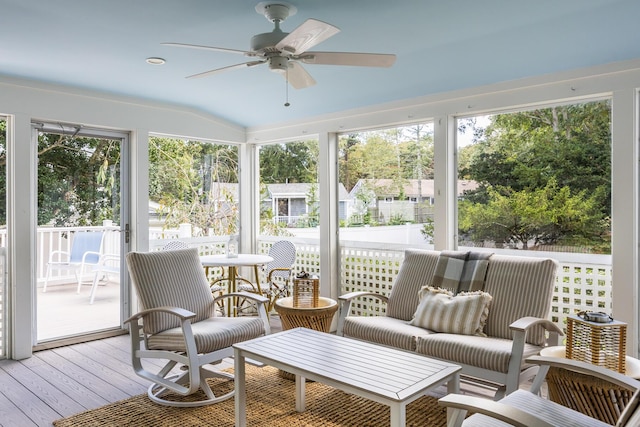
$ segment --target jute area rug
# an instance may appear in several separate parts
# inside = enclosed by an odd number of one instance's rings
[[[321,427],[350,426],[365,427],[390,426],[390,414],[389,407],[363,398],[348,394],[319,383],[306,382],[306,411],[302,413],[295,412],[295,382],[279,376],[277,369],[268,366],[259,368],[247,364],[247,422],[249,426],[290,427],[306,426]],[[153,403],[143,394],[53,422],[55,427],[124,426],[148,427],[169,426],[189,427],[206,425],[220,427],[234,427],[234,399],[203,407],[193,408],[177,408],[158,405]],[[446,427],[446,409],[438,405],[436,397],[424,396],[407,406],[407,426],[422,427]],[[233,385],[232,381],[220,380],[213,385],[214,391],[229,390]]]

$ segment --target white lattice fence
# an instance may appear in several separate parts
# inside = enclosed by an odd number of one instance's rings
[[[358,291],[366,291],[379,293],[385,295],[389,295],[404,256],[404,251],[364,248],[341,247],[341,283],[340,294]],[[352,302],[352,314],[361,315],[379,315],[385,313],[385,305],[380,303],[379,299],[364,297]]]
[[[557,285],[552,304],[551,320],[565,329],[567,315],[583,311],[605,312],[612,315],[612,281],[611,266],[607,265],[568,263],[561,263],[557,275]]]

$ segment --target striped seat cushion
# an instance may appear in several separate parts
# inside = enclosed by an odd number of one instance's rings
[[[610,425],[589,417],[581,413],[572,410],[523,390],[517,390],[500,400],[500,402],[527,412],[552,425],[566,427],[610,427]],[[465,420],[462,427],[508,427],[512,425],[484,415],[479,414],[475,414]]]
[[[185,249],[145,253],[139,252],[131,252],[127,254],[127,265],[142,308],[146,309],[166,306],[183,308],[197,314],[193,322],[198,322],[214,315],[213,297],[199,257],[197,248]],[[180,326],[179,319],[172,315],[161,313],[154,313],[145,319],[144,326],[145,333],[153,334]]]
[[[419,303],[418,293],[423,286],[431,284],[437,262],[439,256],[439,252],[426,250],[406,250],[404,259],[392,288],[387,305],[386,315],[395,318],[407,321],[412,319]]]
[[[508,339],[512,339],[513,334],[508,325],[521,318],[529,316],[541,318],[548,318],[555,284],[555,278],[557,263],[553,259],[515,256],[493,255],[490,260],[485,283],[484,291],[491,295],[493,299],[486,323],[485,331],[488,336]],[[527,333],[527,342],[536,345],[543,345],[545,341],[544,330],[540,327],[535,327]]]
[[[351,337],[379,344],[411,351],[415,351],[416,347],[416,337],[428,335],[433,332],[418,327],[412,326],[406,321],[385,316],[369,316],[365,317],[351,316],[345,319],[343,330],[345,336]]]
[[[490,370],[496,372],[507,373],[513,344],[512,340],[496,338],[442,333],[438,333],[427,336],[417,336],[416,352],[427,356],[463,364]],[[542,347],[525,344],[523,359],[538,354]]]
[[[215,317],[191,324],[198,353],[207,353],[230,347],[235,343],[255,338],[264,334],[264,324],[262,320],[256,317]],[[150,336],[148,340],[149,349],[159,349],[184,352],[186,349],[184,343],[184,336],[180,327],[166,330]]]

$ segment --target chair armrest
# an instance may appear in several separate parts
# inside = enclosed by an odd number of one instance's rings
[[[82,258],[82,262],[84,263],[86,258],[90,255],[97,255],[99,260],[101,255],[101,253],[100,252],[92,251],[87,251],[83,253]]]
[[[546,345],[557,345],[559,340],[559,336],[564,334],[558,326],[546,319],[534,317],[523,317],[513,322],[509,327],[513,334],[513,341],[511,355],[509,362],[506,389],[506,393],[508,394],[516,390],[519,386],[521,369],[523,364],[523,357],[527,334],[530,329],[535,326],[541,326],[549,332],[549,338]]]
[[[67,257],[67,260],[70,256],[70,252],[66,251],[59,250],[55,250],[50,253],[49,260],[48,262],[50,263],[55,262],[63,262],[60,258],[61,255],[63,255]],[[53,259],[55,255],[59,255],[58,260],[59,261],[54,261]]]
[[[514,331],[520,331],[525,332],[532,327],[537,325],[541,326],[548,331],[557,333],[560,335],[564,335],[563,331],[554,323],[546,319],[539,318],[535,317],[524,317],[515,321],[509,325],[510,329]]]
[[[152,313],[166,313],[174,315],[180,318],[181,322],[187,320],[194,318],[196,314],[188,310],[182,308],[176,307],[164,306],[162,307],[152,308],[141,311],[133,315],[124,321],[125,324],[134,321],[136,321]]]
[[[277,267],[270,270],[267,276],[267,281],[270,282],[272,281],[272,275],[274,272],[283,271],[288,271],[290,274],[291,276],[292,270],[293,272],[292,268],[284,267]]]
[[[345,294],[338,297],[339,301],[339,313],[336,334],[342,336],[343,334],[343,328],[345,319],[348,315],[350,311],[351,304],[354,299],[361,297],[372,297],[377,299],[385,303],[389,302],[388,301],[388,297],[384,295],[378,293],[366,291],[358,291]]]
[[[562,358],[539,356],[532,356],[526,359],[527,363],[564,369],[574,372],[599,378],[621,387],[634,391],[640,389],[640,381],[633,378],[607,368],[582,361]]]
[[[438,403],[449,408],[463,412],[461,415],[455,414],[450,418],[461,420],[464,418],[466,412],[479,413],[510,424],[516,427],[558,427],[551,424],[517,408],[499,402],[491,401],[489,399],[457,394],[450,394],[439,399]]]
[[[378,293],[366,291],[356,291],[339,296],[339,300],[344,301],[350,301],[356,298],[362,297],[366,296],[376,298],[384,302],[388,302],[388,297],[384,295]]]

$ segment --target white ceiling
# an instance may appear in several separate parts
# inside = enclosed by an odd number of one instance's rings
[[[392,68],[372,68],[307,64],[304,68],[318,81],[315,86],[299,90],[289,89],[289,107],[285,107],[285,80],[264,65],[240,69],[199,79],[185,79],[185,76],[246,61],[244,57],[229,53],[162,46],[161,42],[178,42],[248,50],[251,36],[273,30],[273,24],[254,10],[258,0],[0,0],[0,75],[23,78],[180,105],[210,113],[246,127],[284,122],[355,108],[492,83],[640,57],[640,0],[289,0],[298,10],[281,25],[287,33],[310,17],[336,25],[341,31],[312,50],[390,53],[398,55]],[[145,58],[154,56],[167,59],[163,66],[147,65]]]

